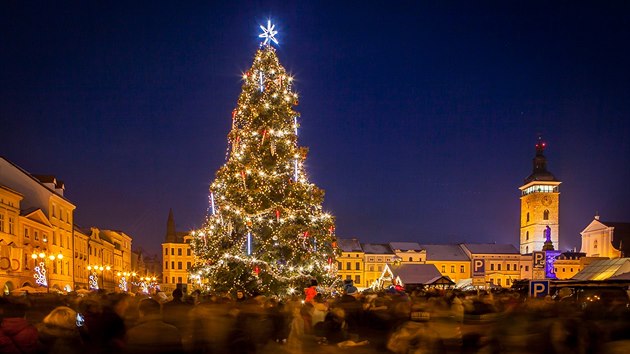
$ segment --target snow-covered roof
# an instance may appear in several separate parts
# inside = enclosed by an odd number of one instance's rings
[[[380,244],[366,243],[361,244],[363,251],[367,254],[394,254],[394,252],[393,252],[388,244]]]
[[[415,284],[420,284],[427,285],[432,283],[441,278],[442,274],[438,270],[433,264],[402,264],[397,266],[389,265],[391,272],[392,270],[393,277],[398,277],[402,281],[404,285]]]
[[[342,252],[363,252],[363,250],[360,243],[356,238],[351,238],[353,239],[338,239],[338,244],[339,250],[340,248]]]
[[[480,243],[465,243],[461,245],[466,248],[470,253],[475,254],[519,254],[519,252],[514,245],[510,244]]]
[[[426,245],[419,245],[426,250],[426,261],[470,261],[470,259],[460,246],[455,244],[432,244]]]
[[[396,251],[397,250],[404,252],[407,251],[420,251],[423,249],[420,245],[419,243],[413,242],[390,242],[389,244],[392,250]]]

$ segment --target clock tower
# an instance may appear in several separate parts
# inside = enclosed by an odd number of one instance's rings
[[[521,192],[520,241],[520,254],[526,254],[542,250],[549,232],[554,249],[559,249],[559,186],[561,182],[547,170],[547,162],[544,152],[547,144],[539,138],[536,146],[536,154],[533,160],[533,172],[525,179],[524,184],[519,188]]]

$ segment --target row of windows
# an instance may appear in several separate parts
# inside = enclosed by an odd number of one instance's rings
[[[353,280],[355,285],[360,285],[361,281],[360,275],[355,275],[354,277],[354,281],[351,275],[346,275],[346,280]]]
[[[183,269],[183,262],[179,261],[181,262],[177,262],[177,269],[179,269],[179,270]],[[186,264],[186,268],[187,270],[191,268],[191,262],[187,262]],[[171,269],[175,270],[175,262],[173,261],[171,261]],[[166,260],[165,265],[165,269],[169,269],[169,264]]]
[[[0,212],[0,232],[5,232],[12,235],[15,235],[15,217],[11,216],[8,216],[8,225],[5,226],[5,215],[1,210]]]
[[[522,195],[527,195],[533,193],[545,193],[558,192],[558,188],[557,186],[545,185],[533,185],[522,191]]]
[[[558,268],[556,267],[554,267],[554,272],[557,273],[558,273]],[[566,268],[564,267],[562,267],[562,272],[566,272]],[[570,270],[571,273],[574,272],[574,268],[571,267]]]
[[[490,278],[489,280],[491,284],[495,284],[495,279],[496,281],[496,285],[501,286],[502,286],[502,280],[501,278],[493,279],[495,278]],[[505,280],[505,286],[510,286],[512,281],[511,280],[510,278],[509,278]]]
[[[68,223],[70,223],[71,222],[70,213],[69,211],[65,210],[60,207],[58,213],[56,204],[52,204],[52,216],[56,218],[58,215],[60,220],[60,221],[64,221]],[[64,218],[65,215],[65,220]]]
[[[178,283],[182,283],[183,279],[182,277],[177,277],[177,284]],[[165,276],[164,279],[165,283],[169,283],[169,278]],[[174,277],[171,278],[171,283],[175,284],[176,283],[175,280],[176,278]]]
[[[451,265],[450,268],[450,273],[455,273],[456,267],[455,265]],[[465,267],[464,265],[460,265],[460,273],[465,273]],[[441,267],[441,273],[446,273],[446,267],[447,266],[443,265]]]
[[[174,257],[175,253],[175,250],[177,249],[177,254],[178,256],[182,256],[183,253],[182,248],[175,248],[170,248],[170,252]],[[186,249],[186,254],[187,256],[191,256],[191,249],[189,248]],[[169,248],[165,248],[165,253],[163,254],[168,255],[169,253]]]
[[[514,270],[514,271],[518,270],[518,268],[516,263],[511,267],[510,263],[506,264],[506,269],[507,271]],[[502,269],[502,264],[496,264],[496,269],[497,271],[501,271]],[[495,270],[495,264],[491,263],[490,266],[490,270],[493,271]]]
[[[346,262],[346,270],[352,270],[351,262]],[[355,265],[355,269],[353,270],[361,270],[360,262],[356,262]],[[343,264],[342,262],[338,262],[338,270],[343,270]]]

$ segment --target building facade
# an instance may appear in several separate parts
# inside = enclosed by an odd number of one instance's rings
[[[190,242],[192,238],[191,234],[184,232],[177,232],[172,209],[170,209],[168,217],[165,241],[162,245],[162,256],[163,260],[162,275],[162,280],[161,289],[167,292],[171,291],[182,284],[188,284],[192,282],[189,271],[193,266],[195,262],[194,254],[190,246]]]
[[[595,216],[594,220],[581,232],[581,252],[586,254],[587,257],[597,257],[618,258],[630,256],[630,223],[620,222],[614,222],[602,221],[599,216]]]
[[[362,248],[360,242],[355,238],[350,239],[338,239],[338,246],[341,251],[341,255],[337,259],[337,273],[340,278],[344,280],[352,280],[357,288],[366,288],[366,280],[364,272],[364,261],[365,253]]]
[[[105,241],[101,236],[103,232],[95,228],[82,230],[74,223],[74,213],[76,206],[64,196],[65,183],[50,175],[34,175],[0,156],[0,280],[5,294],[24,286],[40,287],[52,291],[70,291],[89,288],[89,277],[95,264],[110,269],[106,288],[115,291],[117,282],[113,271],[131,269],[130,251],[132,240],[130,236],[120,231],[105,231]]]

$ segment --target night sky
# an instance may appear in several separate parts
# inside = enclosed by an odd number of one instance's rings
[[[107,1],[45,2],[3,1],[0,5],[0,154],[33,174],[53,174],[66,183],[66,197],[76,205],[75,222],[79,225],[122,230],[134,237],[134,245],[156,253],[164,239],[169,208],[173,208],[178,231],[200,227],[208,208],[208,187],[225,158],[231,114],[241,89],[241,74],[249,68],[260,40],[258,26],[270,18],[277,24],[280,62],[293,74],[300,101],[295,109],[301,113],[300,144],[311,148],[305,165],[311,180],[326,191],[325,208],[336,216],[338,237],[357,237],[363,242],[416,241],[423,243],[470,242],[518,243],[520,185],[531,172],[535,141],[540,133],[547,142],[548,167],[561,181],[560,248],[580,247],[579,233],[598,212],[603,220],[630,222],[630,4],[626,1],[497,1],[366,2],[346,1],[253,2],[249,1],[111,3]]]

